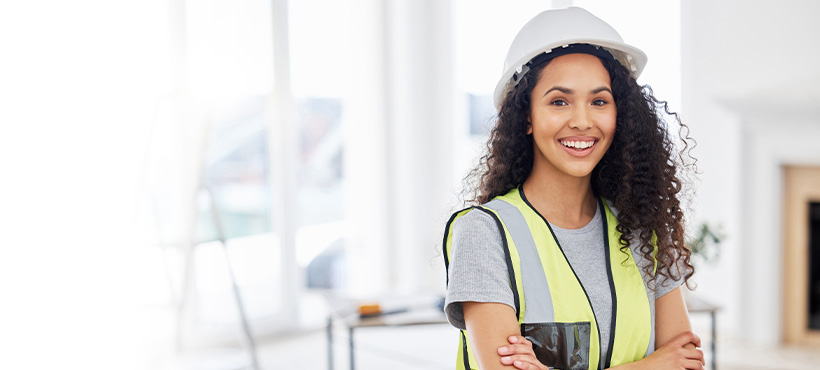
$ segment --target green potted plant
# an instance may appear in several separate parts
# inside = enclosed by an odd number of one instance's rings
[[[692,253],[693,263],[713,263],[717,261],[720,255],[720,244],[725,237],[718,227],[711,226],[707,223],[702,223],[698,228],[694,238],[687,240],[686,244]]]

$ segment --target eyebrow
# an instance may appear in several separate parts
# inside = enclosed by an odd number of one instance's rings
[[[566,87],[560,86],[554,86],[546,91],[544,95],[545,96],[551,92],[555,90],[559,91],[566,94],[571,95],[574,93],[574,90]],[[611,89],[605,86],[601,86],[591,91],[592,94],[596,94],[601,92],[606,91],[612,94],[612,93]]]

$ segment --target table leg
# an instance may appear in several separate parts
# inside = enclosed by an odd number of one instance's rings
[[[328,356],[328,370],[333,370],[333,350],[332,331],[333,327],[332,326],[333,321],[331,316],[328,318],[327,333]]]
[[[711,330],[712,338],[711,342],[712,362],[712,370],[717,370],[716,363],[716,356],[717,358],[716,349],[716,314],[713,310],[711,313],[711,318],[712,326]]]
[[[350,360],[350,370],[354,370],[355,367],[354,362],[354,340],[353,336],[354,332],[354,328],[350,326],[349,331],[349,340]]]

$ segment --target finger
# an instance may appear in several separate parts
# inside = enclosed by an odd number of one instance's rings
[[[705,368],[703,363],[697,360],[687,360],[683,362],[683,364],[684,368],[688,370],[704,370]]]
[[[512,356],[507,356],[501,357],[501,363],[505,365],[511,365],[519,369],[524,370],[528,370],[532,369],[537,370],[542,368],[540,363],[534,356],[518,355],[514,355]]]
[[[532,347],[527,345],[519,344],[510,345],[504,346],[498,348],[498,355],[513,355],[517,354],[522,355],[530,355],[534,356],[534,352]]]
[[[538,365],[530,363],[520,361],[516,361],[515,360],[514,365],[517,369],[524,370],[538,370],[540,369]]]
[[[700,339],[697,335],[690,331],[686,331],[674,337],[669,343],[679,347],[681,347],[689,343],[693,343],[696,347],[700,347],[701,343]]]
[[[530,345],[531,347],[531,343],[529,340],[522,336],[512,336],[508,337],[508,342],[511,344],[521,344]]]
[[[704,364],[705,364],[705,361],[703,351],[699,349],[690,349],[692,350],[687,350],[685,354],[684,353],[685,358],[698,361]]]
[[[695,333],[691,333],[694,338],[694,340],[689,343],[693,343],[695,346],[696,347],[701,347],[701,338],[697,335]]]

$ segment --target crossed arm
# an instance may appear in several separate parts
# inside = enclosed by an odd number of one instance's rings
[[[531,343],[519,335],[520,331],[514,310],[508,305],[497,303],[463,302],[463,310],[467,331],[479,365],[482,370],[510,369],[515,368],[522,370],[544,370],[549,368],[538,362],[532,350]],[[672,369],[703,370],[703,354],[698,348],[701,340],[692,332],[687,310],[679,287],[655,300],[655,351],[650,356],[635,362],[611,368],[616,370]]]

